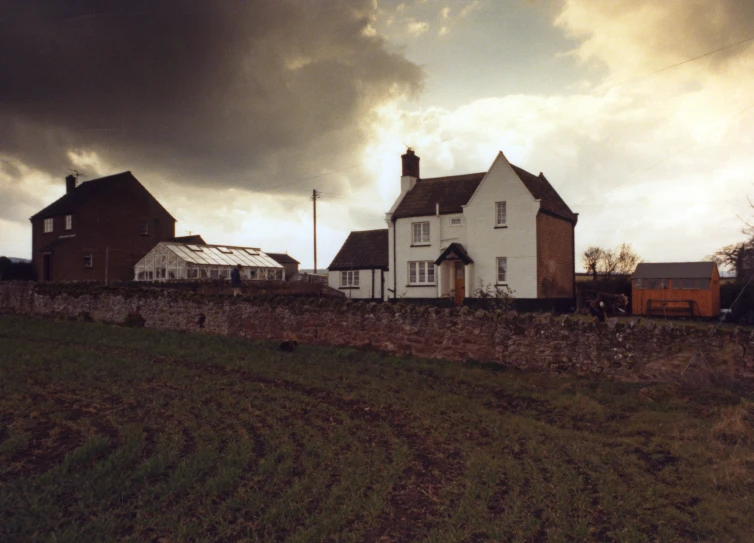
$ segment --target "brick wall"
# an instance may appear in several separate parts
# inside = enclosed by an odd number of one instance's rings
[[[574,236],[574,228],[571,223],[544,213],[538,213],[537,218],[537,298],[546,298],[573,297],[573,286],[575,267],[573,248]]]
[[[282,340],[294,337],[306,344],[345,346],[377,350],[392,354],[461,361],[470,360],[501,364],[516,369],[567,373],[628,381],[672,381],[682,379],[749,382],[754,384],[754,350],[749,346],[754,339],[754,332],[723,332],[712,328],[661,326],[651,321],[630,320],[624,323],[612,319],[607,323],[561,316],[506,313],[461,308],[445,309],[386,303],[344,301],[330,298],[252,297],[235,298],[225,295],[205,295],[169,289],[87,288],[82,286],[9,282],[0,284],[0,313],[119,323],[138,322],[148,327],[246,337],[255,340]]]

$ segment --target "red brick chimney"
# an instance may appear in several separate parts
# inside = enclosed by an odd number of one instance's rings
[[[76,177],[72,175],[68,175],[65,179],[66,183],[66,194],[71,194],[74,190],[76,187]]]
[[[419,165],[420,159],[414,152],[412,148],[408,148],[406,153],[401,156],[402,160],[402,176],[407,176],[416,178],[416,179],[420,178],[420,172]]]

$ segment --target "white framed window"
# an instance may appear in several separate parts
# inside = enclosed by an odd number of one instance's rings
[[[495,226],[506,226],[507,222],[507,204],[505,201],[495,202]]]
[[[350,271],[341,271],[340,282],[340,287],[359,287],[359,270],[352,270]]]
[[[72,214],[71,216],[70,214],[65,216],[65,230],[71,230],[72,228]]]
[[[141,220],[140,227],[141,236],[142,235],[148,235],[149,233],[149,221],[147,220]]]
[[[496,259],[497,269],[497,283],[507,283],[507,257],[499,257]]]
[[[450,226],[453,227],[458,227],[462,226],[462,218],[460,217],[452,217],[450,220]]]
[[[409,262],[409,284],[435,284],[435,269],[434,262],[430,261],[416,261],[412,262]]]
[[[430,224],[428,220],[423,222],[418,222],[412,223],[412,245],[422,245],[430,243]]]
[[[91,253],[85,253],[84,256],[84,267],[87,268],[92,268],[93,266],[93,254]]]
[[[44,233],[48,233],[53,231],[53,218],[48,218],[44,219]]]

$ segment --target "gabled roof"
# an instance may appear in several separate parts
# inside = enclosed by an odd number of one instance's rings
[[[446,214],[461,213],[463,205],[467,204],[478,187],[486,172],[479,173],[417,180],[415,185],[405,196],[393,214],[393,219],[434,215],[436,211],[436,203],[440,203],[440,214]]]
[[[301,264],[299,262],[287,254],[277,253],[265,253],[279,263],[284,265],[285,264]]]
[[[470,257],[462,244],[454,242],[450,244],[435,262],[435,265],[439,266],[443,262],[446,260],[460,260],[466,265],[473,263],[473,261]]]
[[[575,215],[541,172],[539,176],[535,176],[523,169],[511,164],[514,171],[535,199],[540,199],[540,210],[548,212],[568,221],[575,223],[577,219]]]
[[[393,219],[434,215],[436,211],[436,204],[440,203],[440,214],[462,213],[462,207],[468,203],[487,172],[471,174],[436,178],[418,179],[415,185],[405,196],[393,214]],[[541,210],[571,222],[575,224],[577,218],[542,173],[536,176],[518,167],[511,164],[513,170],[533,197],[541,201],[540,206]]]
[[[711,278],[716,267],[715,262],[683,262],[679,263],[639,263],[632,277],[639,279],[684,279]]]
[[[110,191],[126,188],[137,188],[144,191],[161,207],[161,205],[133,175],[130,171],[120,173],[85,182],[74,189],[70,194],[66,194],[31,217],[30,220],[45,218],[72,213],[81,205]]]
[[[380,269],[387,270],[389,261],[388,250],[388,230],[383,228],[378,230],[360,231],[351,232],[343,245],[328,268],[329,270],[372,269]]]

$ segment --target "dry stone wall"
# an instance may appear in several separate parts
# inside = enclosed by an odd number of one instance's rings
[[[638,319],[612,320],[602,324],[580,317],[509,313],[461,308],[448,309],[408,305],[356,302],[325,298],[263,297],[237,297],[184,292],[168,289],[138,289],[8,282],[0,284],[0,313],[138,325],[153,328],[199,332],[275,341],[296,338],[300,343],[372,349],[395,355],[492,363],[522,370],[566,372],[572,374],[633,381],[663,381],[683,379],[729,381],[754,383],[754,333],[737,329],[732,331],[715,331],[713,326],[677,326]]]

